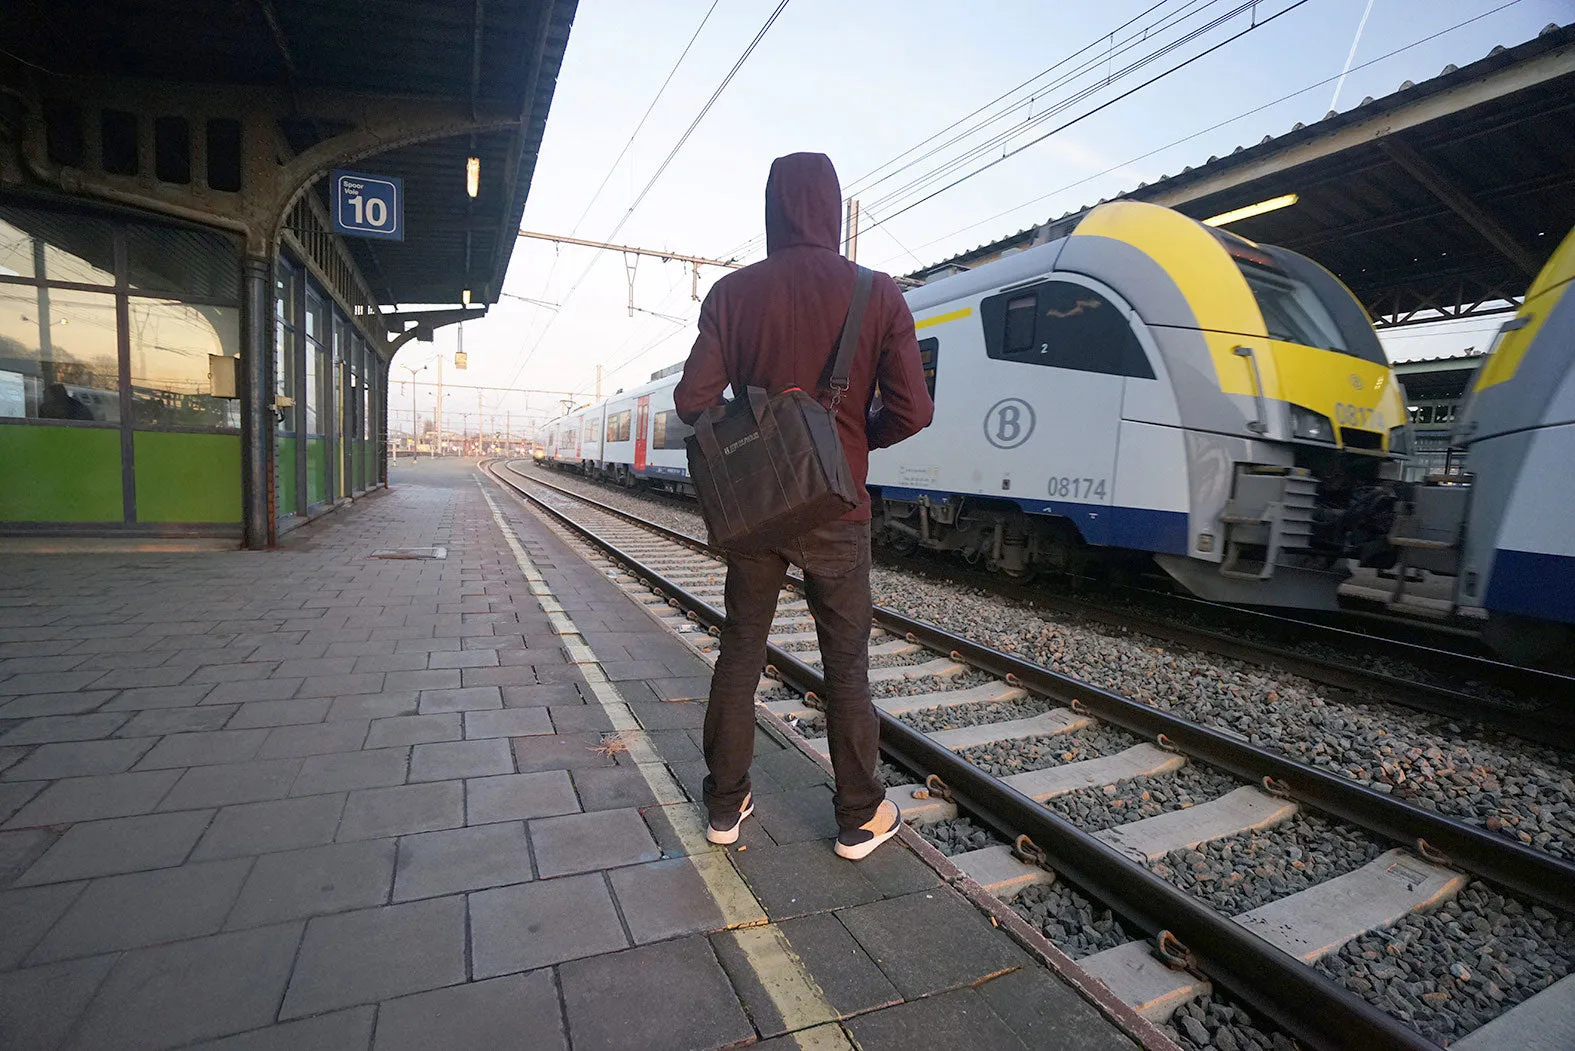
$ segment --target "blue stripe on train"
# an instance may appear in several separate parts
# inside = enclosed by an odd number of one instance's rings
[[[1098,545],[1181,555],[1188,555],[1188,514],[1181,512],[1054,500],[1032,500],[1003,495],[988,497],[1014,502],[1027,514],[1061,516],[1072,522],[1087,543]],[[887,498],[910,501],[927,494],[933,502],[968,498],[964,496],[902,487],[880,486],[881,491]]]
[[[1495,552],[1491,577],[1484,600],[1485,608],[1575,624],[1575,557],[1544,553],[1500,549]]]

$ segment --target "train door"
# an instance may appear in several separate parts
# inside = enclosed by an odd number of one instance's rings
[[[646,471],[647,443],[650,421],[650,396],[639,397],[636,404],[634,435],[635,444],[633,470],[638,475]]]

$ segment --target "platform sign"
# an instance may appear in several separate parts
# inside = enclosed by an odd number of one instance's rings
[[[403,187],[401,179],[340,170],[332,172],[331,193],[332,223],[335,232],[344,235],[404,241],[403,212]]]

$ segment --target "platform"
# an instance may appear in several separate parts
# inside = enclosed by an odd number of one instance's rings
[[[835,857],[829,778],[803,751],[764,725],[757,738],[756,815],[733,850],[705,844],[698,805],[707,664],[468,462],[436,461],[398,469],[392,490],[295,531],[276,552],[5,553],[0,585],[0,1046],[12,1051],[64,1048],[391,1049],[703,1049],[748,1044],[801,1049],[1134,1048],[1119,1024],[995,924],[901,840],[856,865]]]

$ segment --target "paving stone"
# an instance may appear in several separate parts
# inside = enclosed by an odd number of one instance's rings
[[[18,885],[33,885],[166,867],[178,864],[184,859],[213,816],[213,810],[200,810],[127,817],[80,823],[73,826],[36,862],[21,875]]]
[[[115,962],[115,957],[101,957],[0,973],[0,1047],[11,1049],[53,1049],[61,1044]]]
[[[699,728],[703,726],[706,707],[704,703],[694,702],[659,702],[654,704],[644,704],[632,706],[636,717],[643,728],[653,730]]]
[[[659,806],[641,807],[641,813],[662,851],[664,858],[717,851],[721,849],[705,842],[704,829],[708,818],[701,804],[686,802]],[[738,845],[748,851],[773,847],[773,843],[757,821],[747,820],[741,830]]]
[[[266,728],[176,734],[165,737],[142,758],[138,770],[227,764],[253,759],[270,732]]]
[[[188,682],[195,684],[202,683],[219,683],[258,680],[270,677],[280,664],[276,661],[243,661],[230,663],[212,663],[201,666],[192,674]]]
[[[757,792],[755,818],[760,821],[775,841],[779,843],[818,841],[828,845],[838,834],[830,788],[819,784],[765,794]]]
[[[645,730],[646,736],[653,748],[664,761],[671,763],[696,761],[703,758],[701,748],[694,738],[699,736],[700,730],[677,729]]]
[[[250,702],[242,705],[227,725],[227,729],[239,729],[306,724],[322,722],[326,716],[331,703],[328,699],[286,700]]]
[[[555,733],[562,734],[609,731],[613,728],[611,720],[606,711],[602,706],[583,703],[546,705],[543,710],[549,712]]]
[[[295,696],[304,680],[299,677],[286,678],[273,677],[265,679],[232,681],[218,684],[211,689],[206,698],[207,703],[241,703],[289,699]]]
[[[2,776],[8,780],[42,780],[119,773],[127,770],[155,746],[152,738],[141,738],[45,744],[37,746],[28,757],[6,770]]]
[[[633,766],[622,766],[614,768],[596,768],[575,770],[572,775],[583,809],[587,811],[648,806],[659,802],[641,770]]]
[[[907,1000],[975,982],[1031,963],[1025,954],[996,930],[974,906],[948,888],[937,888],[841,911],[838,917]]]
[[[364,1051],[369,1047],[376,1010],[369,1005],[291,1022],[274,1025],[214,1041],[192,1046],[191,1051]]]
[[[371,748],[420,744],[434,742],[459,740],[464,736],[460,713],[408,716],[373,720],[366,741],[366,747]]]
[[[457,651],[438,651],[430,654],[427,667],[433,669],[462,669],[488,667],[496,667],[499,663],[496,650],[492,648],[470,648]]]
[[[501,692],[495,685],[465,688],[447,689],[423,689],[420,695],[419,710],[423,715],[476,710],[498,709],[503,707]]]
[[[310,920],[279,1016],[283,1020],[454,984],[466,980],[466,904],[463,895],[375,908]]]
[[[0,832],[0,889],[12,885],[17,878],[37,861],[59,840],[61,833],[52,828],[34,828]]]
[[[649,687],[661,701],[666,703],[683,702],[704,702],[708,699],[711,677],[707,674],[703,676],[688,675],[665,677],[653,677],[645,680]]]
[[[189,678],[194,668],[187,666],[174,666],[163,665],[155,667],[135,668],[120,668],[104,672],[91,684],[97,688],[123,689],[151,687],[170,687],[179,685]]]
[[[940,996],[924,998],[851,1019],[844,1024],[861,1051],[1027,1051],[1028,1046],[994,1013],[975,989],[960,989]]]
[[[539,682],[533,666],[502,666],[496,667],[464,668],[461,673],[463,687],[495,687],[534,686]]]
[[[307,757],[289,794],[296,796],[397,785],[405,782],[409,748],[386,748],[352,753],[341,753]]]
[[[715,896],[712,883],[702,876],[699,865],[707,865],[711,880],[724,887],[728,902],[740,904],[751,900],[747,889],[721,853],[694,858],[684,857],[666,859],[611,871],[607,876],[636,945],[676,936],[716,931],[745,918],[724,916]],[[756,912],[747,919],[763,919],[765,914]]]
[[[480,891],[470,895],[470,925],[474,974],[477,979],[533,969],[565,961],[624,948],[629,944],[604,880],[599,872]]]
[[[175,868],[95,879],[31,954],[28,964],[99,954],[217,933],[251,867],[247,859],[181,865]]]
[[[24,718],[87,713],[98,709],[116,695],[115,691],[103,690],[65,693],[33,694],[0,701],[0,718]]]
[[[13,816],[6,827],[21,827],[62,824],[152,812],[181,776],[180,770],[127,773],[59,780],[52,784]]]
[[[450,781],[408,785],[351,792],[344,808],[344,815],[335,838],[340,841],[387,837],[461,826],[465,823],[464,789],[461,782]]]
[[[490,888],[532,880],[531,861],[523,823],[509,822],[403,836],[399,841],[399,860],[392,900],[399,901]]]
[[[395,864],[395,840],[386,839],[323,845],[265,855],[258,858],[225,925],[227,929],[237,929],[380,905],[387,901]]]
[[[539,684],[573,684],[577,686],[584,684],[584,676],[577,666],[566,664],[564,655],[560,653],[556,655],[543,654],[551,659],[544,662],[539,656],[531,665]],[[588,694],[588,690],[581,691]]]
[[[637,1051],[660,1047],[666,1051],[699,1051],[750,1040],[755,1034],[707,940],[696,937],[651,945],[559,966],[559,977],[571,1039],[575,1047]],[[618,1010],[607,1010],[607,1004],[617,1002]]]
[[[858,862],[861,875],[879,890],[884,897],[896,897],[938,886],[942,883],[939,875],[903,844],[894,840]]]
[[[564,874],[602,869],[656,860],[661,853],[638,811],[632,808],[536,819],[529,822],[529,833],[539,873],[543,879]]]
[[[880,890],[860,873],[860,868],[836,856],[829,842],[811,840],[732,854],[733,861],[773,921],[872,902],[881,898]]]
[[[530,685],[515,685],[502,687],[501,691],[505,707],[522,707],[584,703],[586,699],[581,693],[576,680]]]
[[[89,740],[108,737],[131,717],[123,713],[98,713],[79,715],[42,717],[31,719],[0,735],[0,746],[19,746],[49,743]]]
[[[977,986],[980,996],[1003,1021],[1031,1048],[1056,1048],[1068,1051],[1135,1051],[1136,1046],[1069,985],[1039,967],[1025,967]]]
[[[70,691],[88,688],[95,680],[104,676],[104,672],[96,670],[73,672],[52,672],[12,675],[0,681],[0,695],[17,695],[35,693],[45,690],[58,691]]]
[[[330,698],[351,695],[380,694],[385,685],[385,675],[380,672],[358,672],[351,674],[313,676],[306,678],[296,696],[300,698]]]
[[[17,889],[0,893],[0,972],[16,967],[74,902],[87,884],[78,882]],[[0,1046],[9,1046],[0,1040]]]
[[[459,689],[462,685],[460,669],[441,669],[397,672],[388,672],[385,682],[386,688],[392,690],[413,690],[425,692]]]
[[[580,805],[567,771],[544,771],[466,779],[466,816],[469,826],[504,821],[513,821],[578,812]]]
[[[228,806],[220,810],[192,854],[194,860],[250,855],[289,850],[331,842],[345,806],[345,794],[329,794],[301,798]]]
[[[274,728],[269,734],[258,754],[259,759],[299,757],[356,751],[360,750],[367,735],[370,720],[347,720]]]
[[[528,737],[512,739],[510,743],[514,754],[517,769],[522,772],[617,766],[616,759],[606,751],[602,735],[598,733],[584,733]]]
[[[222,934],[134,951],[121,956],[83,1016],[72,1042],[74,1047],[149,1051],[256,1028],[271,1022],[287,982],[300,933],[299,923]]]
[[[528,975],[512,975],[386,1001],[380,1008],[375,1051],[428,1051],[442,1047],[488,1049],[492,1051],[567,1051],[567,1042],[557,990],[551,971],[543,969]]]
[[[137,713],[115,733],[119,737],[160,737],[176,733],[211,731],[221,729],[238,709],[239,705],[215,705],[147,710]]]
[[[555,733],[549,710],[541,707],[530,707],[487,711],[467,711],[464,715],[464,732],[467,739],[531,736]]]
[[[316,658],[286,658],[274,673],[273,678],[326,676],[348,674],[354,671],[354,660],[349,658],[314,657]],[[326,642],[321,648],[326,652]]]
[[[412,750],[409,781],[433,781],[514,773],[514,763],[506,739],[489,739],[487,740],[447,742],[415,745]]]
[[[396,693],[385,693],[378,695],[359,695],[334,698],[327,717],[329,722],[345,720],[371,720],[412,715],[416,714],[418,707],[418,694],[414,691],[404,691]]]
[[[751,765],[751,775],[764,777],[778,790],[788,790],[828,784],[829,778],[823,769],[795,749],[774,748],[768,749],[761,747],[757,737],[756,755]]]
[[[301,759],[274,759],[192,768],[186,771],[159,805],[159,810],[182,810],[203,807],[219,807],[282,798],[288,794],[302,764]]]

